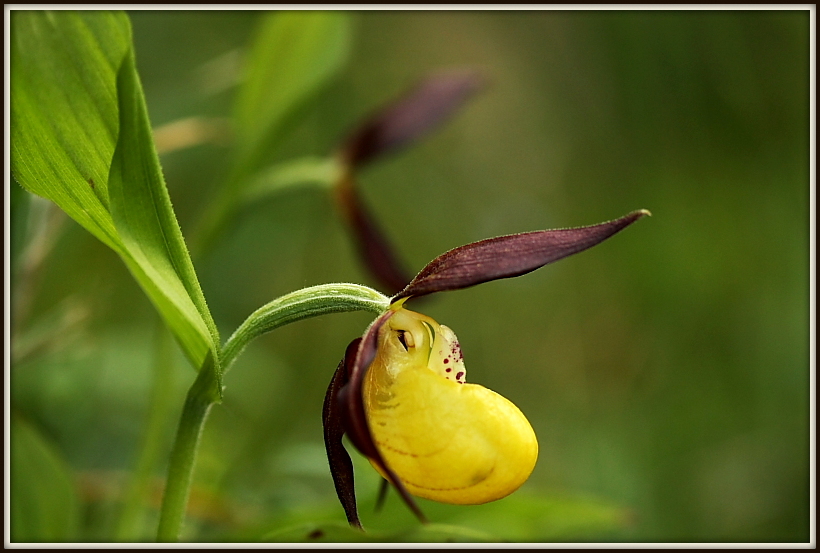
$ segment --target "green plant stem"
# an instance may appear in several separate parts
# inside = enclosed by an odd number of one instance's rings
[[[389,306],[389,298],[371,288],[354,284],[337,283],[320,285],[299,290],[281,297],[258,309],[246,319],[228,340],[222,350],[221,357],[223,365],[223,374],[228,370],[235,359],[249,342],[255,338],[276,328],[310,317],[326,314],[353,311],[368,311],[378,315],[384,312]]]
[[[361,310],[379,314],[389,308],[389,298],[370,288],[354,284],[326,284],[299,290],[276,299],[252,313],[225,343],[220,356],[223,374],[227,371],[247,344],[255,338],[276,328],[307,318],[326,314]],[[181,530],[191,485],[196,454],[202,432],[211,406],[219,401],[220,393],[215,365],[209,356],[187,394],[169,463],[168,476],[161,509],[157,541],[163,542],[178,541]]]
[[[170,456],[168,474],[160,515],[157,542],[173,542],[179,539],[191,485],[196,454],[203,429],[211,406],[218,401],[219,394],[215,372],[206,361],[206,366],[201,369],[197,378],[189,390],[185,402],[173,448]]]

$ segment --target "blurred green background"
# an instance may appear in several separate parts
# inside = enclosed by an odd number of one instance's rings
[[[654,213],[607,243],[529,275],[435,297],[417,308],[458,332],[470,378],[510,398],[530,418],[542,448],[533,476],[518,493],[486,507],[421,505],[434,522],[459,525],[509,540],[728,541],[809,541],[809,11],[609,12],[369,12],[352,13],[353,41],[348,64],[307,110],[275,158],[327,154],[360,119],[436,69],[467,66],[481,70],[492,83],[437,134],[361,173],[361,191],[413,272],[449,248],[498,234],[599,223],[643,207]],[[87,541],[113,539],[121,499],[140,453],[152,387],[159,319],[117,256],[73,222],[14,190],[13,251],[23,253],[12,292],[26,314],[15,322],[15,357],[11,374],[12,408],[20,427],[13,449],[66,467],[72,478],[45,487],[70,496],[63,537]],[[372,319],[365,313],[311,319],[276,331],[252,344],[226,378],[226,402],[214,409],[203,436],[185,539],[246,540],[292,525],[344,520],[325,461],[320,414],[325,389],[345,347]],[[205,294],[224,338],[254,309],[282,294],[308,285],[344,281],[375,284],[357,262],[351,240],[328,195],[318,190],[293,190],[244,210],[210,253],[195,262]],[[154,127],[188,116],[229,116],[233,98],[231,68],[251,39],[260,12],[130,12],[140,73]],[[189,235],[227,170],[228,149],[208,143],[161,156],[166,181],[184,234]],[[167,421],[144,462],[157,488],[123,537],[149,540],[155,531],[158,494],[183,397],[195,374],[177,351],[161,385],[171,407],[155,415]],[[355,453],[362,522],[378,532],[414,527],[413,518],[392,493],[382,514],[373,513],[378,477]],[[25,248],[43,227],[56,242],[39,264]]]

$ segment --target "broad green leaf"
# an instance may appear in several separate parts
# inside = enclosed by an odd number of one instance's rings
[[[11,157],[13,177],[25,188],[52,201],[119,254],[179,340],[192,363],[199,369],[210,355],[218,372],[218,335],[203,296],[164,183],[152,139],[144,98],[134,64],[129,21],[124,14],[104,12],[53,12],[22,11],[12,13],[11,128]]]
[[[123,252],[108,209],[108,172],[118,133],[116,73],[131,44],[130,26],[124,14],[107,12],[67,12],[11,11],[11,164],[15,179],[28,190],[53,201],[84,227],[118,253]]]
[[[109,175],[111,211],[115,225],[127,253],[123,259],[182,344],[185,351],[196,367],[201,367],[209,351],[217,358],[219,340],[217,331],[208,309],[180,229],[175,217],[152,140],[152,134],[141,87],[132,55],[127,55],[121,67],[117,81],[119,97],[120,132]]]
[[[44,439],[37,430],[13,416],[11,424],[10,473],[10,517],[12,542],[60,542],[76,540],[79,526],[79,502],[70,470],[53,446]]]
[[[264,19],[246,61],[243,80],[236,103],[236,134],[241,164],[246,172],[255,169],[261,156],[266,154],[272,142],[281,134],[294,113],[320,89],[341,67],[347,57],[350,41],[349,16],[340,12],[301,12],[274,12]]]

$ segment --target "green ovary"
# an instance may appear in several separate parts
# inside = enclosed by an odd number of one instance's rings
[[[513,492],[525,482],[534,468],[538,452],[537,440],[529,422],[517,407],[505,398],[479,385],[463,383],[465,372],[456,335],[446,327],[423,315],[399,309],[380,331],[378,353],[365,379],[364,388],[365,407],[371,432],[387,465],[395,472],[412,494],[437,501],[455,504],[478,504],[499,499]]]

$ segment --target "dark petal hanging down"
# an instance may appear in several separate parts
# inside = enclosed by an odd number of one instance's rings
[[[393,302],[409,296],[415,297],[441,291],[461,289],[485,282],[522,275],[548,264],[596,245],[643,217],[650,214],[647,210],[639,210],[615,220],[587,227],[539,231],[491,238],[458,247],[443,254],[433,260],[398,294],[393,298]]]
[[[337,201],[353,232],[357,249],[362,262],[377,281],[379,286],[388,294],[394,294],[402,289],[410,281],[410,275],[401,264],[394,253],[394,249],[359,195],[354,185],[352,173],[348,173],[344,181],[340,182],[336,188],[336,195]]]
[[[354,362],[349,371],[349,381],[339,392],[338,397],[341,408],[345,410],[347,415],[343,420],[346,432],[356,447],[365,455],[376,463],[414,514],[423,522],[427,520],[399,478],[385,462],[373,440],[366,418],[363,396],[363,382],[367,371],[376,356],[379,330],[395,312],[389,311],[375,320],[368,329],[359,344]]]
[[[482,87],[484,79],[474,71],[461,70],[437,74],[428,78],[402,98],[384,108],[375,114],[347,138],[342,145],[341,152],[344,160],[352,167],[358,167],[382,155],[396,150],[430,132],[445,121],[474,93]]]
[[[358,515],[355,494],[353,464],[342,442],[344,431],[342,408],[338,401],[339,390],[349,381],[349,369],[353,364],[361,338],[356,338],[347,348],[344,359],[339,363],[328,388],[324,401],[322,415],[323,419],[324,439],[331,473],[336,491],[350,525],[362,529]]]

